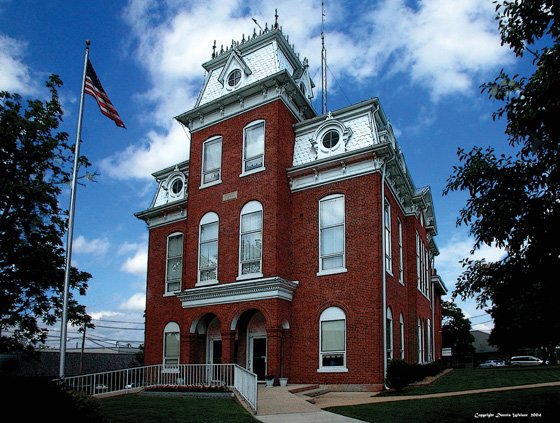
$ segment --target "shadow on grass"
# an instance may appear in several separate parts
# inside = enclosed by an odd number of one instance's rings
[[[150,397],[135,395],[126,395],[99,400],[103,414],[112,422],[117,423],[132,422],[136,423],[145,422],[177,423],[192,422],[210,423],[222,422],[235,423],[256,422],[256,419],[241,406],[232,399],[218,398],[198,399],[200,398],[178,397],[171,398],[163,397]]]

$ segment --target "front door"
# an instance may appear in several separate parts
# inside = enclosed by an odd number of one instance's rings
[[[210,362],[212,364],[222,364],[222,341],[213,339],[212,341],[211,339],[211,344],[210,349],[211,347],[210,357],[211,355]]]
[[[251,337],[251,352],[252,362],[251,364],[252,372],[256,374],[258,380],[264,380],[266,375],[266,361],[267,343],[266,337]]]

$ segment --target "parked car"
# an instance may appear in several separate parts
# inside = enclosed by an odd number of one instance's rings
[[[501,367],[505,366],[505,363],[503,361],[499,360],[486,360],[488,361],[481,362],[479,365],[480,368],[486,368]]]
[[[543,360],[533,356],[515,356],[510,358],[510,365],[513,366],[538,366],[543,364]]]

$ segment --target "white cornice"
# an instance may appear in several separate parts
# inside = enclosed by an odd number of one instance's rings
[[[177,294],[182,304],[183,308],[190,308],[204,306],[252,301],[271,299],[280,299],[288,301],[292,301],[294,292],[298,285],[297,281],[288,281],[279,277],[264,278],[246,281],[221,284],[205,287],[201,287],[188,289]]]

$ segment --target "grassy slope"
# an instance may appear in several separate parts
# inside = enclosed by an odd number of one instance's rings
[[[147,422],[160,423],[191,422],[209,422],[213,423],[220,422],[236,423],[255,422],[257,421],[242,407],[231,399],[216,398],[206,399],[201,399],[181,397],[169,398],[152,397],[133,395],[127,395],[100,400],[101,409],[104,414],[111,422],[118,423],[132,422],[136,423]]]
[[[552,421],[557,421],[560,410],[560,388],[536,388],[525,390],[467,395],[459,397],[431,398],[419,400],[412,400],[342,407],[334,407],[327,410],[340,414],[368,422],[382,423],[387,422],[393,423],[398,422],[451,422],[456,423],[469,422],[477,420],[486,421],[498,418],[498,413],[511,415],[502,417],[507,421],[529,420],[545,422]],[[480,417],[484,413],[495,414],[488,418]],[[515,416],[514,413],[525,413],[526,417]],[[531,413],[539,413],[535,416],[531,416]]]

